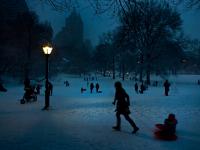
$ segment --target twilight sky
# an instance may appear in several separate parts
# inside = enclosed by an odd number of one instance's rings
[[[109,14],[96,15],[94,14],[94,10],[90,7],[84,4],[83,5],[79,7],[81,8],[79,10],[84,22],[84,29],[85,37],[86,39],[90,39],[95,46],[98,42],[99,36],[103,33],[110,30],[115,29],[113,28],[117,26],[117,19],[113,17]],[[59,12],[52,9],[52,7],[38,1],[28,0],[27,1],[30,9],[36,12],[39,16],[41,21],[48,21],[51,23],[55,33],[56,33],[64,26],[65,20],[65,19],[69,13],[67,11],[65,12]],[[182,14],[183,24],[183,28],[186,34],[193,38],[197,38],[200,39],[200,10],[188,10],[184,8],[180,8],[180,13]]]

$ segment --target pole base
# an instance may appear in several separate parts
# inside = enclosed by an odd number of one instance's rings
[[[49,107],[44,106],[46,107],[42,108],[42,110],[49,110]]]

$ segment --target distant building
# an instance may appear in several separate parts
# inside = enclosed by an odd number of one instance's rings
[[[56,58],[60,64],[61,67],[64,72],[72,73],[81,73],[86,72],[89,65],[90,57],[89,49],[90,50],[91,49],[90,45],[91,47],[90,41],[84,39],[84,25],[80,14],[74,9],[70,15],[66,18],[65,24],[61,31],[57,33],[54,40],[55,48],[57,49],[56,54]],[[67,62],[63,60],[68,60]]]
[[[71,45],[76,43],[76,45],[80,43],[83,43],[84,29],[83,29],[84,27],[82,19],[79,13],[78,14],[74,8],[74,11],[66,18],[65,25],[61,30],[55,37],[55,42],[58,47],[61,47]]]

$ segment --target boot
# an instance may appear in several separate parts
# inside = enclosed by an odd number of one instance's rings
[[[134,131],[131,133],[136,134],[139,129],[137,126],[135,129],[134,127]]]
[[[117,131],[120,131],[121,130],[120,127],[116,126],[113,126],[112,128]]]

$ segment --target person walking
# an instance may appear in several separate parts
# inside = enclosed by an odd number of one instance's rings
[[[53,84],[50,82],[48,82],[48,85],[49,95],[52,96],[53,90]]]
[[[30,85],[30,79],[28,78],[27,77],[24,81],[24,89],[28,87],[29,89]]]
[[[169,96],[168,95],[170,89],[168,88],[170,88],[170,84],[168,80],[167,79],[164,83],[164,85],[163,85],[165,89],[165,96]]]
[[[92,93],[94,88],[94,84],[92,82],[90,85],[90,92]]]
[[[123,88],[121,82],[119,82],[119,81],[115,83],[115,87],[116,91],[114,100],[113,105],[117,104],[116,105],[116,116],[117,122],[116,126],[113,127],[114,130],[120,131],[121,129],[121,120],[120,115],[124,115],[125,118],[130,124],[133,128],[133,129],[132,133],[135,134],[139,129],[134,122],[130,117],[129,114],[131,113],[129,109],[130,103],[129,96]]]
[[[99,89],[100,87],[98,83],[96,83],[96,93],[99,93]]]
[[[136,81],[135,86],[135,91],[138,95],[138,85]]]
[[[39,96],[40,92],[41,86],[40,84],[37,84],[36,89],[36,94],[38,94]]]
[[[145,89],[145,87],[142,81],[142,84],[140,86],[140,92],[139,90],[140,94],[143,94]]]

